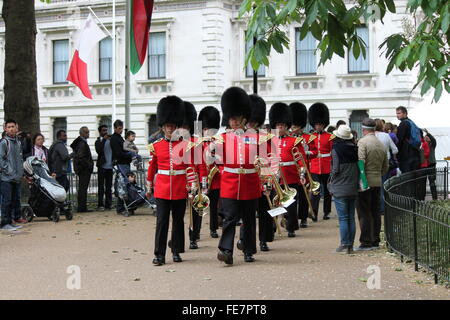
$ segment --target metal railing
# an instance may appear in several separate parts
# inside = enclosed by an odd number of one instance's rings
[[[390,250],[400,254],[403,263],[404,256],[414,261],[416,272],[419,266],[433,273],[437,284],[439,278],[450,281],[450,223],[449,174],[448,167],[442,168],[428,168],[405,173],[387,180],[384,185],[385,201],[384,227],[387,246]]]

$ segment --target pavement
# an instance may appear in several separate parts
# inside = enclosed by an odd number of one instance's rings
[[[209,215],[204,220],[198,250],[189,250],[187,241],[182,263],[173,263],[169,251],[166,257],[166,265],[158,267],[152,265],[156,218],[150,214],[150,209],[140,208],[133,217],[126,218],[113,212],[99,212],[76,214],[71,222],[62,217],[60,222],[55,223],[43,218],[37,218],[16,232],[0,232],[0,299],[226,299],[289,299],[293,300],[342,299],[372,300],[383,299],[417,299],[422,300],[437,299],[450,300],[450,290],[443,284],[434,285],[433,276],[423,271],[414,272],[412,263],[401,263],[399,257],[383,249],[350,255],[333,253],[339,242],[339,229],[335,212],[329,221],[309,222],[309,228],[297,230],[297,238],[288,238],[286,232],[269,245],[270,252],[257,252],[254,263],[244,263],[242,252],[235,250],[233,267],[227,266],[216,259],[218,239],[212,239],[209,235]],[[185,219],[187,237],[188,215]]]

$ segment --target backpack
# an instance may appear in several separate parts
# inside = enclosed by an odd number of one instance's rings
[[[4,140],[5,141],[7,146],[6,151],[7,152],[3,155],[3,159],[6,160],[10,152],[10,143],[8,139],[2,138],[1,140],[0,138],[0,142]]]
[[[409,119],[406,119],[410,125],[410,138],[408,139],[408,143],[417,150],[420,150],[421,142],[421,135],[420,130],[414,122]]]

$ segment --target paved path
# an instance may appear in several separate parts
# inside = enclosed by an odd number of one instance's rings
[[[135,217],[125,218],[112,212],[77,214],[72,221],[65,221],[64,216],[58,224],[40,218],[26,225],[21,232],[0,234],[0,299],[256,299],[450,299],[450,291],[444,287],[434,284],[432,276],[424,272],[414,273],[411,263],[405,264],[382,249],[375,251],[350,255],[332,253],[338,243],[338,224],[334,213],[331,220],[311,223],[309,229],[301,229],[296,238],[287,238],[286,234],[269,245],[272,250],[268,252],[258,252],[255,263],[245,263],[241,252],[236,252],[234,266],[228,267],[216,260],[217,239],[210,239],[206,223],[202,231],[198,250],[188,250],[182,256],[184,263],[174,264],[167,254],[167,264],[161,267],[154,267],[151,262],[156,219],[148,213],[148,209],[140,209]],[[70,290],[66,288],[67,266],[78,265],[81,271],[81,290]],[[368,290],[366,281],[370,276],[366,269],[372,265],[379,266],[381,274],[381,289]]]

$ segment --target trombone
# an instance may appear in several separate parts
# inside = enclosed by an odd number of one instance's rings
[[[198,176],[193,167],[188,167],[186,170],[187,179],[188,183],[190,182],[194,182],[195,187],[191,188],[191,201],[190,205],[201,217],[205,216],[208,212],[210,201],[209,197],[202,192],[200,185]]]

